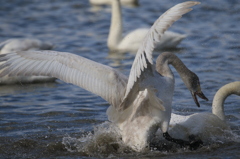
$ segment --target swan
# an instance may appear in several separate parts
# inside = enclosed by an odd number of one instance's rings
[[[143,151],[148,147],[151,140],[157,129],[161,129],[166,140],[174,142],[183,146],[193,146],[198,145],[198,141],[185,141],[172,138],[168,133],[168,128],[171,115],[171,107],[174,88],[174,77],[169,65],[173,65],[180,75],[182,79],[194,98],[195,103],[199,106],[197,96],[207,100],[201,90],[200,83],[197,75],[189,70],[177,56],[169,52],[160,54],[156,61],[156,65],[153,63],[152,52],[154,48],[154,41],[159,41],[165,30],[166,30],[184,14],[192,10],[191,7],[200,3],[198,2],[189,1],[177,5],[171,8],[158,18],[151,28],[139,49],[131,68],[129,78],[117,70],[113,68],[71,53],[52,51],[32,51],[22,52],[22,51],[0,55],[0,70],[4,70],[0,74],[0,78],[6,75],[13,76],[37,75],[52,76],[58,78],[68,83],[71,83],[81,87],[86,90],[98,95],[110,103],[111,106],[107,109],[108,119],[119,128],[123,142],[134,150],[139,151]]]
[[[42,40],[31,38],[22,38],[18,39],[14,38],[15,39],[9,39],[1,43],[0,44],[0,53],[3,54],[16,51],[20,51],[35,50],[50,50],[54,47],[53,44],[41,41]]]
[[[111,5],[112,1],[113,0],[89,0],[89,2],[93,5]],[[133,6],[137,6],[138,4],[138,0],[120,0],[121,4],[124,5]]]
[[[123,37],[122,32],[123,26],[122,22],[121,7],[119,0],[112,0],[112,13],[110,29],[108,38],[107,42],[108,48],[112,51],[116,51],[127,52],[127,51],[131,52],[136,53],[138,49],[142,43],[143,40],[147,34],[149,30],[149,28],[141,28],[134,30]],[[185,37],[186,39],[186,35],[168,31],[167,31],[162,35],[161,40],[156,43],[155,48],[156,50],[160,50],[170,48],[175,48]]]
[[[37,50],[49,50],[53,48],[54,47],[53,44],[41,41],[42,40],[31,38],[22,38],[18,39],[14,38],[16,39],[9,39],[1,43],[0,44],[0,54],[4,54],[17,51]],[[26,83],[31,83],[48,82],[52,82],[56,80],[56,78],[44,76],[30,76],[12,77],[6,76],[1,78],[0,79],[0,84],[7,84]]]
[[[208,112],[200,113],[196,113],[191,115],[185,116],[174,114],[172,114],[170,124],[170,128],[169,133],[173,136],[177,136],[183,139],[189,138],[187,137],[191,135],[197,136],[203,140],[203,141],[207,141],[211,135],[219,135],[223,134],[225,130],[230,130],[230,128],[225,120],[224,109],[224,105],[223,105],[226,98],[232,94],[234,94],[240,96],[240,81],[235,81],[237,82],[232,82],[221,87],[216,93],[213,100],[212,107],[212,113],[206,113]]]

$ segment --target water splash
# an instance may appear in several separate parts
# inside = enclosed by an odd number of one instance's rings
[[[121,136],[119,132],[119,129],[111,123],[109,122],[105,122],[95,127],[93,132],[88,132],[87,134],[83,135],[79,138],[67,136],[62,139],[62,144],[64,144],[66,149],[70,152],[79,152],[84,153],[90,156],[97,156],[102,155],[106,156],[122,153],[127,153],[132,151],[129,147],[125,146],[121,139]]]
[[[125,145],[121,139],[120,130],[110,122],[105,122],[94,127],[94,131],[83,134],[82,136],[78,138],[69,136],[63,138],[62,143],[69,152],[75,152],[83,154],[83,153],[87,156],[109,157],[113,157],[126,155],[127,156],[131,156],[135,154],[142,155],[147,152],[137,153],[130,148]],[[225,144],[233,143],[240,143],[240,136],[232,130],[221,130],[225,132],[220,135],[218,134],[212,134],[208,136],[208,140],[205,140],[203,147],[195,151],[197,152],[204,151],[214,149],[217,147],[221,147]],[[191,151],[186,148],[181,148],[180,146],[166,140],[162,137],[161,133],[157,133],[155,141],[159,142],[158,147],[161,147],[161,150],[152,148],[148,151],[148,155],[156,155],[156,153],[159,155],[164,155],[177,152],[181,153]]]

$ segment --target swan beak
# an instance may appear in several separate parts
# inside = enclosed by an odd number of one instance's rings
[[[198,96],[203,99],[207,101],[208,101],[208,98],[203,94],[201,90],[195,92],[191,92],[193,98],[197,106],[200,107],[200,105],[198,101],[197,96]]]

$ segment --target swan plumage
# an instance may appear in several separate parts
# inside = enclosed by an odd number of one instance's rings
[[[126,76],[117,70],[108,66],[101,64],[77,55],[71,53],[52,51],[32,51],[22,52],[22,51],[0,55],[0,69],[3,70],[0,74],[0,78],[6,75],[11,76],[26,76],[37,75],[52,76],[60,79],[68,83],[72,83],[100,96],[111,104],[107,111],[109,120],[116,124],[120,130],[122,137],[124,143],[137,151],[142,151],[148,146],[151,139],[159,126],[167,140],[175,142],[179,144],[190,145],[190,142],[177,140],[172,138],[167,134],[171,113],[171,106],[174,87],[174,76],[168,64],[172,64],[175,67],[195,99],[196,104],[199,105],[196,98],[196,94],[205,100],[206,98],[201,91],[200,84],[197,76],[186,67],[177,56],[171,53],[166,53],[160,54],[157,60],[156,65],[153,63],[152,52],[154,48],[154,41],[160,41],[162,36],[167,29],[184,14],[192,10],[191,7],[200,3],[198,2],[189,1],[175,5],[158,18],[151,28],[139,49],[133,62],[129,77]],[[183,70],[178,69],[181,67]]]
[[[15,38],[13,39],[9,39],[1,43],[0,44],[0,54],[4,54],[17,51],[40,50],[49,50],[53,48],[54,46],[53,44],[48,42],[44,42],[38,39],[32,38]],[[33,83],[46,82],[50,82],[55,81],[56,78],[44,76],[27,76],[9,77],[7,74],[7,76],[0,78],[0,84],[8,84],[27,83]]]
[[[170,128],[169,133],[173,136],[177,136],[183,139],[185,139],[189,137],[187,136],[193,135],[197,136],[203,140],[203,141],[207,141],[212,135],[217,136],[222,135],[224,134],[226,130],[230,130],[230,126],[228,124],[225,120],[224,109],[224,102],[227,97],[232,94],[234,94],[240,96],[240,81],[235,81],[237,82],[232,82],[221,87],[216,93],[213,100],[212,107],[212,113],[208,112],[201,113],[197,113],[190,115],[186,116],[182,115],[172,114],[170,124]]]
[[[38,39],[32,38],[12,38],[14,39],[9,39],[1,43],[0,44],[0,53],[2,54],[11,52],[20,51],[37,50],[51,50],[54,46],[53,44],[48,42],[44,42]]]
[[[135,53],[136,53],[142,42],[149,31],[149,28],[141,28],[134,30],[130,32],[124,36],[122,34],[123,26],[122,22],[121,7],[119,0],[112,0],[112,13],[111,24],[107,44],[109,49],[115,51],[122,51],[124,52],[129,51]],[[161,35],[161,40],[157,42],[156,43],[154,48],[157,50],[167,49],[171,48],[175,48],[185,37],[186,39],[186,35],[173,32],[169,31],[165,31],[163,35]]]

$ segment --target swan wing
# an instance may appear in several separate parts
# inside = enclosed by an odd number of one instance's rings
[[[153,63],[152,54],[154,47],[154,43],[157,42],[161,41],[161,38],[166,30],[176,21],[181,18],[183,14],[190,12],[193,9],[189,8],[195,5],[200,4],[199,2],[189,1],[187,2],[181,3],[176,5],[168,10],[158,18],[150,29],[143,41],[142,44],[138,50],[131,69],[127,85],[126,92],[124,97],[123,102],[120,107],[127,107],[124,101],[130,98],[127,96],[131,96],[132,99],[134,95],[135,95],[139,88],[138,86],[139,82],[144,80],[139,78],[144,78],[148,76],[149,75],[149,71],[154,71],[153,67]]]
[[[41,76],[50,76],[58,78],[65,82],[74,84],[79,86],[87,90],[100,96],[114,106],[119,105],[124,95],[127,82],[127,77],[121,73],[114,69],[108,66],[98,63],[77,55],[71,53],[51,51],[19,51],[19,52],[4,54],[0,55],[0,78],[6,76]]]

